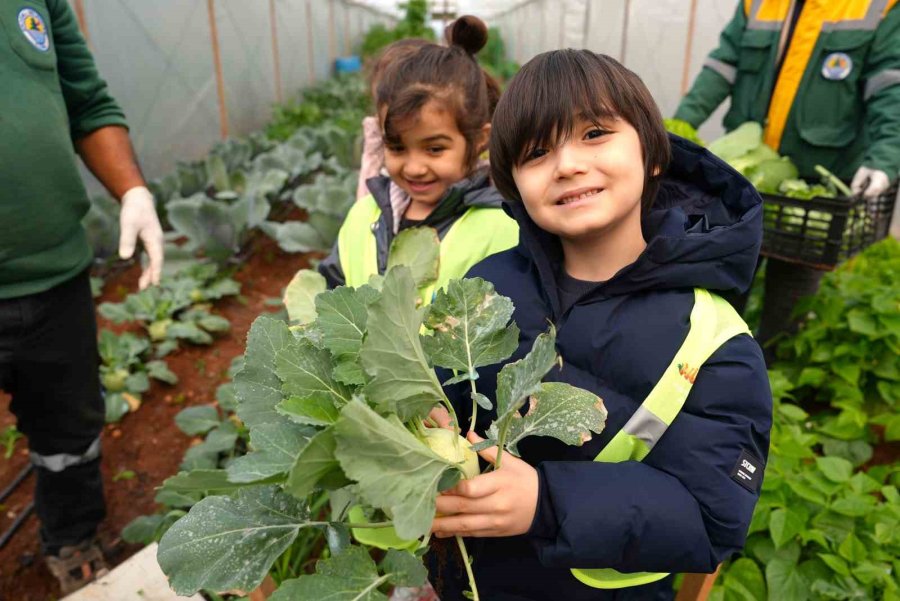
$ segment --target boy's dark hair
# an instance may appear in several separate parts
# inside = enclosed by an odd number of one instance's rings
[[[448,27],[445,36],[450,45],[446,47],[431,43],[423,45],[414,53],[403,56],[388,66],[377,85],[376,102],[379,111],[386,108],[383,125],[385,142],[389,144],[400,144],[398,124],[418,113],[429,100],[438,100],[453,114],[457,127],[467,142],[466,163],[469,169],[473,168],[482,149],[475,145],[484,124],[490,122],[497,99],[499,87],[477,63],[475,55],[487,42],[487,28],[483,21],[473,16],[461,16]]]
[[[644,159],[645,180],[642,196],[642,210],[646,213],[656,196],[660,178],[670,160],[670,145],[660,112],[650,93],[639,77],[611,57],[586,50],[565,49],[543,53],[533,58],[515,75],[498,104],[493,117],[490,144],[491,173],[494,184],[505,198],[522,200],[512,175],[513,168],[522,163],[527,153],[534,147],[554,147],[568,138],[572,133],[577,120],[582,117],[598,124],[601,120],[619,117],[631,124],[638,134]]]

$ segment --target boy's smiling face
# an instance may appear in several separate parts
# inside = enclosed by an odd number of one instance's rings
[[[568,240],[605,233],[616,229],[624,224],[639,225],[641,214],[641,198],[645,179],[643,154],[639,137],[635,128],[622,118],[602,120],[598,125],[582,118],[576,122],[571,136],[554,147],[529,149],[521,163],[513,168],[512,175],[526,209],[533,221],[544,230]]]

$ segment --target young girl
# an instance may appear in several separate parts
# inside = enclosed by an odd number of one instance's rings
[[[384,151],[381,128],[377,114],[364,117],[362,122],[363,136],[363,145],[357,191],[357,200],[366,197],[370,193],[366,184],[368,179],[381,175],[384,164]],[[394,62],[413,54],[422,47],[429,44],[427,40],[416,38],[409,38],[396,41],[385,47],[372,61],[367,78],[373,101],[377,98],[377,87],[388,66]]]
[[[513,318],[521,330],[521,347],[511,360],[519,359],[552,322],[563,365],[548,377],[590,390],[602,398],[609,413],[604,432],[578,448],[538,436],[519,442],[522,459],[505,454],[500,469],[463,482],[439,497],[433,531],[437,538],[466,535],[481,599],[493,601],[671,599],[671,572],[710,572],[743,545],[759,493],[769,442],[771,395],[760,348],[732,308],[715,295],[749,287],[761,239],[761,199],[748,182],[704,149],[665,133],[659,111],[641,80],[613,59],[584,50],[561,50],[538,55],[515,77],[495,111],[490,148],[492,174],[522,232],[519,246],[485,259],[468,274],[489,280],[516,305]],[[451,550],[431,553],[431,578],[443,601],[459,601],[468,584]],[[493,398],[497,371],[480,370],[479,391]],[[460,393],[456,409],[462,426],[471,401]],[[480,453],[489,462],[497,456],[495,447]],[[482,435],[494,414],[475,425]]]
[[[517,225],[500,209],[502,198],[489,182],[487,167],[478,167],[478,158],[485,148],[489,137],[492,106],[487,77],[473,57],[488,39],[485,24],[473,17],[462,17],[452,24],[448,36],[450,47],[429,44],[389,65],[377,86],[378,116],[384,133],[385,167],[389,176],[368,179],[369,195],[353,205],[342,227],[333,252],[318,267],[331,287],[342,285],[358,286],[367,282],[372,274],[385,272],[391,241],[402,230],[417,226],[434,227],[441,241],[439,277],[435,283],[420,291],[423,302],[430,302],[433,292],[453,278],[459,278],[479,260],[514,245],[518,238]],[[402,194],[392,191],[392,183]]]

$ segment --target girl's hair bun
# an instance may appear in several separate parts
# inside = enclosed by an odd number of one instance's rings
[[[448,43],[452,46],[457,46],[461,48],[471,55],[475,55],[479,51],[486,45],[488,38],[488,30],[486,25],[481,19],[467,14],[456,19],[445,31],[445,37]]]

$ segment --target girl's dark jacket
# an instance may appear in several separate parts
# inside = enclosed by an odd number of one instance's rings
[[[551,322],[557,327],[557,347],[564,365],[546,379],[568,382],[601,396],[609,413],[605,430],[581,447],[568,446],[551,438],[533,437],[518,444],[524,459],[537,468],[540,484],[537,511],[529,532],[519,537],[468,539],[481,598],[491,601],[637,599],[657,599],[657,584],[614,592],[592,589],[576,580],[568,568],[612,568],[625,572],[709,572],[743,546],[760,488],[746,489],[733,474],[743,455],[753,457],[762,473],[768,452],[773,402],[760,347],[748,334],[733,338],[717,350],[702,367],[681,413],[643,462],[601,463],[592,461],[648,395],[686,337],[695,286],[729,297],[750,287],[761,242],[762,200],[752,186],[729,166],[705,150],[672,135],[672,160],[655,203],[642,224],[647,247],[635,262],[582,296],[569,310],[561,314],[555,275],[563,258],[558,239],[538,228],[518,202],[504,205],[520,226],[519,246],[483,260],[467,275],[492,281],[499,293],[511,298],[516,308],[513,318],[521,330],[520,346],[511,361],[522,357]],[[461,600],[466,581],[453,546],[444,546],[430,557],[431,577],[444,601]],[[471,401],[462,387],[449,391],[462,424],[468,423]],[[480,370],[479,390],[494,399],[497,367]],[[481,435],[494,416],[489,413],[480,417],[476,429]]]

